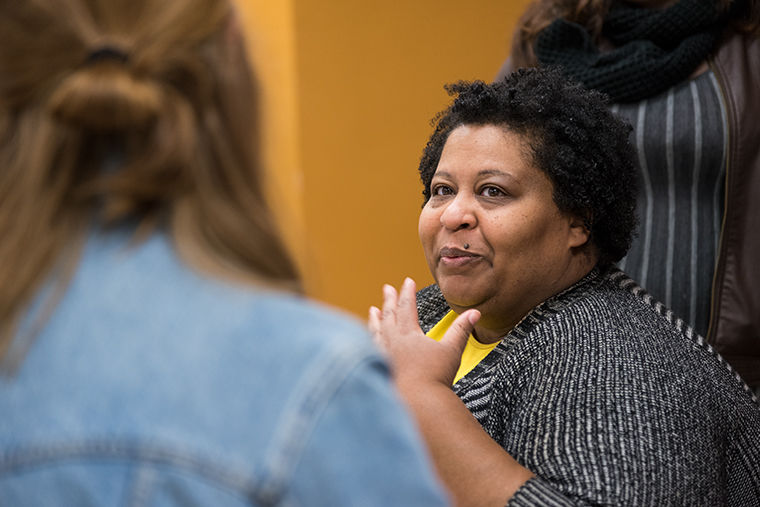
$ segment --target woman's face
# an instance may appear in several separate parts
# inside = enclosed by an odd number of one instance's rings
[[[431,183],[431,197],[422,210],[419,221],[419,233],[430,270],[451,307],[459,313],[469,308],[478,308],[483,316],[476,331],[482,342],[506,333],[534,306],[572,284],[586,273],[578,270],[578,249],[588,241],[588,233],[581,221],[560,212],[553,199],[553,186],[547,175],[533,165],[527,154],[527,146],[521,136],[494,125],[463,125],[451,131]]]

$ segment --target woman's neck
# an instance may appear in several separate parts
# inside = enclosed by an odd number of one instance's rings
[[[562,275],[557,277],[555,282],[551,284],[551,289],[536,297],[529,301],[525,301],[526,305],[509,310],[503,309],[497,311],[493,308],[481,308],[481,318],[475,326],[473,331],[473,335],[479,343],[488,344],[499,341],[516,327],[534,308],[550,298],[560,293],[574,285],[590,273],[599,262],[599,255],[595,248],[588,245],[577,250],[562,271]]]

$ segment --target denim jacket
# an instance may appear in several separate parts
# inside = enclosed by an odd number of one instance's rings
[[[168,239],[159,234],[139,246],[128,247],[125,234],[100,233],[89,239],[78,269],[45,326],[33,341],[16,374],[0,379],[0,506],[14,506],[325,505],[442,505],[447,503],[413,424],[390,386],[388,371],[359,323],[295,296],[226,285],[197,274],[179,261]]]

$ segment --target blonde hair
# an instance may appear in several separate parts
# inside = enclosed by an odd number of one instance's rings
[[[299,276],[276,231],[272,214],[265,204],[258,157],[254,83],[229,0],[25,0],[2,3],[0,18],[0,170],[0,358],[7,350],[22,314],[45,282],[67,272],[89,228],[131,224],[144,235],[158,229],[167,230],[181,255],[193,265],[208,272],[249,283],[263,283],[300,291]]]
[[[510,68],[530,67],[537,66],[538,62],[533,49],[539,33],[557,19],[563,19],[584,26],[594,41],[599,42],[605,18],[612,4],[612,0],[534,0],[528,6],[518,21],[511,41]],[[744,6],[736,12],[730,22],[731,28],[738,31],[757,35],[760,30],[760,0],[745,0]],[[715,0],[719,9],[728,10],[736,0]]]

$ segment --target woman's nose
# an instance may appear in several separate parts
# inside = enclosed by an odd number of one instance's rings
[[[450,200],[441,214],[441,224],[446,228],[450,230],[455,230],[471,228],[475,226],[477,222],[476,215],[474,211],[474,202],[464,194],[460,193]]]

